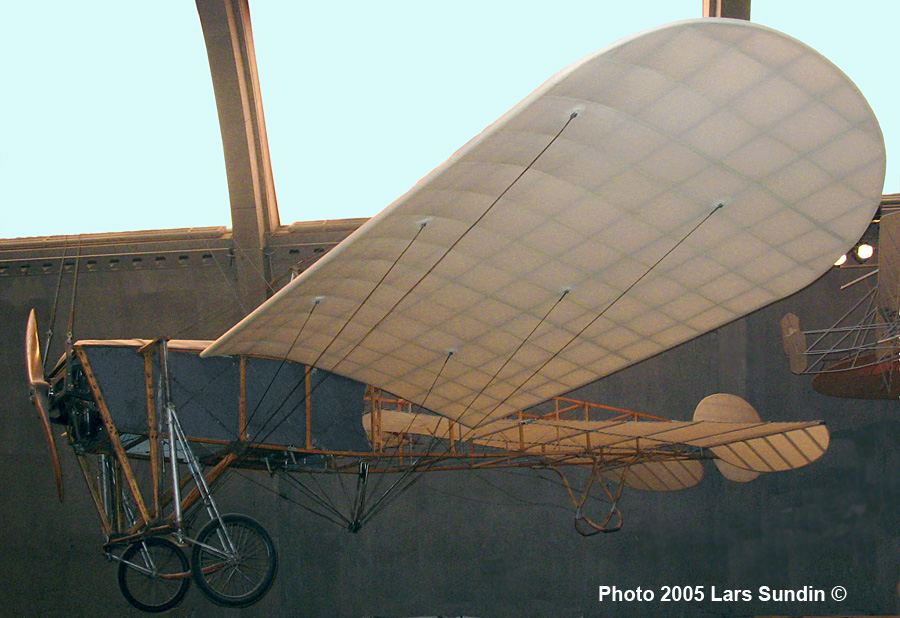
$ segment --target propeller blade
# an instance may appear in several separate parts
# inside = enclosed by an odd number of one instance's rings
[[[33,308],[29,314],[26,327],[26,337],[25,341],[26,357],[26,368],[29,382],[32,386],[37,382],[45,382],[44,376],[42,359],[40,349],[40,343],[35,312]]]
[[[49,421],[49,416],[51,407],[49,397],[50,387],[44,377],[35,311],[32,309],[29,314],[26,329],[25,347],[26,355],[26,367],[31,393],[31,400],[38,412],[50,452],[57,489],[59,502],[63,502],[64,494],[61,469],[58,452]]]

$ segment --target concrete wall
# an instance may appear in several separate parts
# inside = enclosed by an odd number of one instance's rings
[[[231,477],[217,494],[224,511],[242,511],[260,520],[274,536],[280,552],[280,570],[273,588],[260,604],[240,611],[217,608],[194,589],[171,616],[382,616],[463,615],[487,617],[558,616],[714,616],[768,614],[890,614],[898,611],[897,583],[900,578],[900,482],[897,478],[900,419],[897,403],[831,400],[812,391],[809,379],[791,376],[781,348],[778,319],[792,310],[808,325],[826,326],[853,297],[854,292],[837,293],[839,284],[856,276],[858,272],[834,271],[806,290],[771,307],[578,391],[580,398],[678,419],[688,419],[699,399],[723,390],[748,398],[766,420],[826,419],[832,432],[832,446],[821,461],[798,471],[766,475],[746,485],[727,482],[708,464],[707,477],[698,487],[670,494],[626,493],[623,504],[626,525],[620,533],[583,538],[572,528],[573,514],[563,490],[551,475],[519,470],[427,474],[359,534],[351,534],[305,511],[291,487],[264,474]],[[0,247],[0,518],[1,616],[138,616],[118,593],[114,565],[102,558],[100,527],[73,455],[61,440],[66,502],[57,504],[46,446],[26,393],[22,340],[27,311],[34,306],[45,330],[56,290],[58,261],[40,259],[41,248]],[[214,240],[183,239],[168,247],[224,247],[204,262],[200,251],[179,262],[177,250],[160,266],[148,246],[142,268],[109,268],[108,255],[79,275],[76,338],[152,336],[215,337],[240,315],[231,292],[234,276],[227,261],[227,236]],[[752,589],[762,585],[790,589],[847,587],[848,599],[841,603],[599,603],[599,585],[660,590],[663,584]],[[297,262],[307,263],[352,226],[326,237],[284,232],[276,251],[274,273],[282,276]],[[63,277],[56,351],[64,340],[72,274]],[[103,251],[123,255],[117,265],[127,264],[135,249],[126,242]]]

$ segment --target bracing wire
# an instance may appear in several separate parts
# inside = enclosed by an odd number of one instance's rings
[[[679,247],[717,211],[722,208],[723,204],[719,204],[699,222],[681,239],[665,253],[639,277],[626,288],[597,315],[515,389],[501,401],[477,423],[468,429],[469,435],[491,417],[492,413],[505,403],[517,392],[522,388],[550,362],[561,353],[598,320],[613,306],[633,289]],[[519,345],[487,382],[465,409],[469,410],[476,400],[498,377],[501,372],[547,319],[552,312],[566,296],[570,290],[566,289],[525,338],[521,341]],[[586,500],[589,493],[590,484],[580,504]],[[432,436],[432,441],[436,436]]]
[[[454,350],[448,350],[447,355],[444,360],[443,363],[438,371],[435,375],[435,377],[426,394],[422,401],[421,408],[427,408],[426,404],[431,393],[435,387],[440,377],[448,363],[450,359],[454,353]]]
[[[331,369],[333,371],[379,327],[412,293],[443,261],[458,245],[493,209],[508,192],[512,189],[559,138],[577,116],[577,112],[573,112],[563,126],[532,160],[522,170],[491,203],[441,255],[424,273],[360,339]]]
[[[453,354],[455,350],[448,350],[443,362],[425,396],[421,407],[424,408],[431,393]],[[380,504],[387,492],[383,492],[372,508],[375,512],[378,512],[384,507]],[[418,457],[408,469],[411,473],[420,467],[422,457]],[[373,493],[379,493],[382,482],[382,476],[378,476],[375,486],[372,490]],[[424,451],[429,453],[436,440],[436,436],[432,436]],[[402,433],[407,433],[415,419],[417,414],[413,416]],[[418,478],[414,478],[406,483],[411,486]],[[375,515],[370,511],[367,520]],[[395,484],[387,491],[393,491]],[[376,462],[381,460],[381,458],[375,458]],[[407,477],[401,477],[401,481]],[[420,470],[418,474],[422,474]]]
[[[561,136],[577,116],[577,112],[573,112],[560,129],[539,152],[475,220],[462,233],[418,279],[366,333],[330,368],[332,372],[358,348],[396,309],[436,268],[459,243],[483,220],[500,201],[534,165]],[[385,279],[387,272],[376,285],[325,348],[328,349]],[[263,441],[273,433],[296,409],[296,405],[263,437]],[[418,231],[416,235],[388,270],[392,270],[418,236]],[[312,365],[317,367],[324,353],[324,349]],[[419,232],[424,229],[425,223],[421,223]],[[273,413],[279,412],[280,408]]]
[[[317,296],[313,301],[312,307],[311,307],[286,353],[283,356],[276,370],[267,385],[262,395],[256,403],[253,409],[247,419],[247,425],[253,419],[282,369],[299,340],[315,310],[318,306],[322,299]],[[298,383],[288,395],[288,397],[300,387]]]
[[[419,237],[422,232],[428,224],[428,220],[424,220],[417,224],[418,229],[411,240],[365,297],[359,304],[350,316],[319,354],[312,364],[314,366],[318,366],[321,360],[331,346],[340,336],[380,287],[386,279],[403,258]],[[350,351],[343,355],[339,361],[332,367],[332,371],[352,353],[372,331],[370,329],[357,344],[352,347]],[[389,310],[385,317],[390,314]]]
[[[258,481],[251,476],[235,470],[234,474],[269,492],[274,494],[287,501],[298,506],[307,511],[330,522],[340,526],[345,526],[349,523],[344,516],[338,511],[326,503],[321,505],[325,512],[319,511],[298,500],[296,500]],[[299,480],[292,476],[288,475],[281,475],[279,478],[285,479],[298,489],[302,494],[316,503],[319,504],[322,499],[303,485]]]
[[[517,347],[507,358],[500,367],[489,379],[472,399],[460,415],[464,415],[492,383],[496,381],[500,374],[508,365],[531,338],[535,333],[546,321],[555,308],[560,304],[570,291],[568,288],[562,291],[559,297],[535,325],[525,338],[524,337]]]
[[[56,324],[57,313],[63,276],[68,248],[68,236],[66,236],[59,268],[53,303],[48,327],[43,360],[44,366],[43,368],[46,373],[50,352],[50,348]]]
[[[410,488],[418,479],[422,468],[427,466],[420,457],[402,471],[387,490],[373,501],[368,501],[366,494],[367,488],[361,471],[357,481],[356,494],[351,503],[351,513],[353,521],[348,521],[333,505],[321,497],[325,493],[314,473],[310,475],[318,487],[318,493],[299,482],[293,476],[285,475],[308,497],[314,501],[321,515],[328,514],[331,521],[337,518],[345,524],[363,523],[381,511],[395,498]],[[494,207],[554,143],[577,115],[573,113],[562,128],[507,187],[449,247],[379,321],[363,335],[349,351],[344,354],[332,367],[332,372],[353,353],[445,258]],[[379,288],[402,259],[427,225],[423,222],[410,242],[323,350],[319,354],[312,366],[318,366],[327,352]],[[252,442],[265,442],[290,416],[300,404],[296,404],[271,426],[300,384],[296,384],[292,391],[283,397],[282,401],[255,433]],[[449,350],[425,396],[426,403],[454,352]],[[256,404],[250,416],[257,414],[281,367],[280,365],[261,398]],[[303,325],[291,345],[292,350],[303,330]],[[531,333],[535,333],[547,316],[549,311]],[[217,260],[217,266],[225,279],[229,281]],[[567,295],[563,292],[554,307]],[[313,386],[313,391],[323,383],[324,379]],[[431,437],[432,446],[437,439],[436,435]],[[290,350],[282,361],[286,361],[290,354]],[[312,309],[303,324],[309,320]],[[237,297],[238,304],[246,311]],[[345,498],[351,502],[345,491]]]
[[[318,366],[324,354],[343,332],[353,319],[357,315],[410,249],[419,237],[427,225],[428,221],[423,221],[418,224],[418,228],[413,237],[355,310],[329,342],[310,365],[314,367]],[[277,430],[296,410],[300,403],[296,404],[259,440],[259,436],[268,424],[282,409],[289,399],[301,385],[297,384],[283,398],[281,403],[273,410],[271,414],[257,431],[252,441],[259,441],[263,442]],[[313,393],[324,381],[324,379],[313,385]]]
[[[493,413],[503,405],[514,395],[521,390],[551,362],[555,359],[601,318],[617,303],[659,266],[664,260],[676,250],[711,217],[725,205],[720,203],[708,213],[684,236],[670,248],[634,281],[620,293],[593,318],[571,337],[554,353],[527,377],[511,392],[482,417],[469,431],[473,431],[479,427],[487,420],[491,418]]]
[[[77,253],[76,253],[73,277],[72,292],[68,327],[67,338],[67,344],[71,344],[74,340],[74,332],[75,314],[77,294],[78,279],[82,246],[81,237],[79,234],[78,239]]]
[[[571,114],[564,125],[534,158],[492,202],[481,214],[442,254],[425,272],[361,338],[330,368],[332,372],[354,352],[435,269],[460,242],[474,229],[556,141],[577,116],[577,112]],[[361,518],[367,519],[379,512],[391,501],[388,496],[401,494],[414,484],[419,477],[415,472],[420,470],[422,462],[420,457],[403,471],[387,491],[371,505],[367,515],[359,514]],[[424,222],[413,239],[356,309],[319,355],[312,366],[318,366],[325,353],[338,338],[403,257],[424,227]],[[297,409],[298,403],[261,437],[264,442]],[[425,398],[426,400],[437,383],[452,354],[449,351]],[[280,405],[267,420],[272,420],[290,397],[289,393]],[[568,291],[564,291],[553,307],[557,306]],[[546,314],[531,333],[533,334],[546,318]],[[258,441],[262,431],[261,427],[253,441]],[[312,391],[322,384],[324,380],[316,384]],[[431,445],[436,441],[437,436],[432,436]]]

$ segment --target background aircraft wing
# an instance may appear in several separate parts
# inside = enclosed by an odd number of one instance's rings
[[[711,19],[679,22],[628,38],[563,70],[211,345],[203,355],[247,353],[286,357],[371,384],[472,427],[558,395],[682,343],[803,288],[824,273],[864,232],[880,202],[885,168],[884,144],[878,123],[855,85],[827,60],[798,41],[770,29],[740,20]]]

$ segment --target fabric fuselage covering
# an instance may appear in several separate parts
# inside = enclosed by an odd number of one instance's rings
[[[189,351],[170,348],[168,361],[171,380],[171,398],[186,435],[193,439],[231,442],[240,438],[240,360],[236,357],[199,358],[196,350]],[[306,365],[266,358],[248,357],[246,372],[246,435],[249,442],[298,447],[306,446]],[[143,354],[137,353],[137,339],[134,345],[93,343],[81,346],[91,366],[118,432],[148,434],[146,391]],[[311,420],[313,449],[366,452],[371,450],[362,426],[365,384],[317,369],[311,371]],[[153,352],[153,375],[157,414],[161,419],[164,406],[159,353]]]

